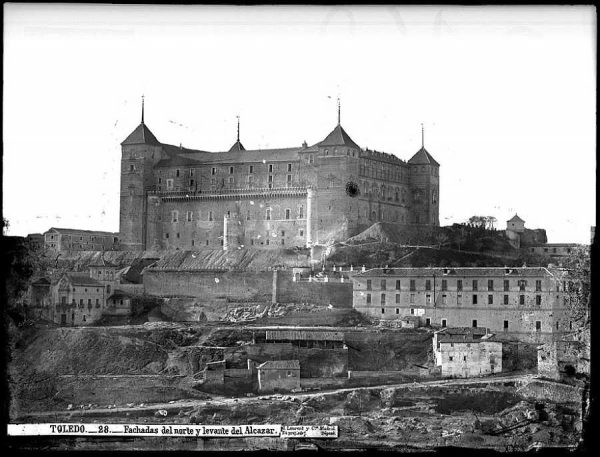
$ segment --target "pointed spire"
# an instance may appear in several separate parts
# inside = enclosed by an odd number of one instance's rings
[[[142,100],[141,117],[141,124],[144,124],[144,95],[142,95]]]
[[[422,133],[422,147],[424,150],[424,130],[423,123],[421,123]]]
[[[338,109],[338,125],[341,125],[341,109],[340,98],[339,95],[337,99]]]
[[[237,115],[237,142],[240,142],[240,117],[241,116]]]

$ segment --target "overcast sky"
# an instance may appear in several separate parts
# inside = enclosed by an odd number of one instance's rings
[[[596,11],[591,7],[220,7],[4,4],[4,99],[3,212],[13,236],[45,231],[52,226],[119,231],[120,142],[139,124],[141,94],[146,96],[145,122],[161,142],[214,151],[226,150],[235,142],[237,113],[241,116],[241,139],[246,149],[297,146],[322,140],[336,125],[336,96],[341,95],[343,127],[360,146],[387,152],[407,160],[420,148],[422,122],[425,127],[425,146],[440,164],[440,224],[462,222],[475,214],[496,216],[500,229],[517,212],[529,228],[546,228],[550,242],[590,242],[590,226],[595,224]]]

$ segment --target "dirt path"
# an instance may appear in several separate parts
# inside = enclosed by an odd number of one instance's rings
[[[255,402],[276,399],[280,400],[284,397],[298,398],[302,400],[320,396],[336,395],[340,393],[362,390],[390,389],[409,386],[420,387],[450,386],[466,384],[478,384],[497,383],[517,380],[530,381],[538,377],[531,374],[519,374],[506,376],[493,376],[481,378],[453,379],[378,385],[374,386],[345,388],[319,391],[308,393],[291,393],[283,395],[263,395],[248,397],[231,398],[214,396],[209,400],[179,400],[168,403],[158,403],[141,406],[125,407],[84,409],[29,412],[21,415],[17,420],[36,418],[67,418],[72,419],[85,416],[122,415],[129,413],[153,412],[157,410],[176,411],[187,408],[193,408],[205,404],[217,403],[226,404],[250,404]]]

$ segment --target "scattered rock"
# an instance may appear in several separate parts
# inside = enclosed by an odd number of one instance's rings
[[[154,414],[155,417],[165,417],[169,414],[168,413],[166,410],[162,409],[161,410],[157,410]]]

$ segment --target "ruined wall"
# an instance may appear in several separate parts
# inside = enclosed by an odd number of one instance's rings
[[[477,343],[440,343],[442,374],[443,376],[462,377],[467,377],[480,376],[502,372],[502,343],[485,341],[481,341]]]
[[[326,283],[320,282],[293,281],[293,274],[289,271],[278,271],[276,301],[280,303],[309,303],[326,305],[331,304],[336,307],[352,308],[352,284],[350,281],[345,283],[333,282]]]
[[[262,391],[269,392],[278,390],[285,391],[289,391],[300,388],[300,371],[296,369],[291,369],[287,370],[283,369],[266,369],[268,370],[258,369],[259,389]]]

